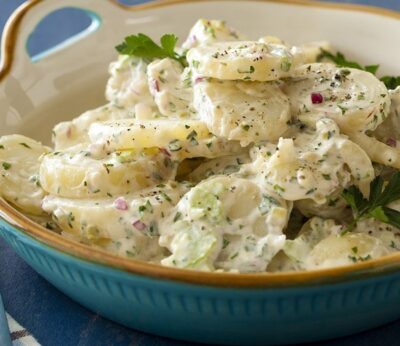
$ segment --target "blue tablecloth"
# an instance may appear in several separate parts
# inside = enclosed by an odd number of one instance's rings
[[[95,314],[84,308],[64,295],[43,279],[18,257],[0,237],[0,290],[7,312],[23,326],[43,345],[60,345],[64,346],[89,345],[149,345],[153,346],[182,345],[190,344],[149,335],[122,327]],[[87,20],[81,13],[70,11],[68,21],[64,20],[65,14],[57,14],[38,27],[36,35],[29,43],[28,47],[32,56],[85,27]],[[394,346],[400,345],[400,321],[389,325],[357,335],[314,345],[339,346],[366,346],[377,345]],[[0,0],[0,34],[8,16],[24,0]],[[400,11],[400,0],[342,0],[336,2],[376,5]],[[145,2],[138,0],[123,0],[127,4]],[[51,28],[57,26],[57,31]]]

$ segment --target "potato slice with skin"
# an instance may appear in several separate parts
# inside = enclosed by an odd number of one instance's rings
[[[59,123],[54,127],[52,139],[55,146],[55,150],[63,150],[78,144],[87,143],[89,140],[87,132],[92,123],[103,121],[117,120],[127,118],[134,118],[135,116],[134,110],[130,110],[123,107],[117,107],[111,103],[86,112],[70,121],[63,122]]]
[[[187,59],[190,67],[200,76],[225,80],[268,81],[273,81],[290,76],[293,68],[298,65],[302,64],[303,55],[282,44],[269,43],[265,43],[254,41],[237,41],[235,42],[219,42],[190,49],[187,54]]]
[[[205,122],[212,133],[217,136],[226,138],[229,140],[237,140],[241,142],[242,146],[246,146],[250,143],[265,140],[273,141],[278,139],[288,128],[287,122],[290,120],[290,110],[289,101],[276,84],[267,83],[234,81],[221,81],[212,79],[203,81],[194,85],[194,106],[198,113],[201,120]]]
[[[181,147],[178,142],[187,140],[196,141],[209,137],[209,131],[205,123],[200,121],[194,120],[177,121],[171,120],[157,120],[141,121],[127,119],[118,121],[98,123],[92,124],[89,130],[89,137],[93,143],[105,144],[108,149],[135,149],[156,147],[163,148],[170,148],[171,151],[175,151],[178,146]]]
[[[256,184],[246,179],[226,176],[215,176],[198,184],[187,193],[180,201],[176,207],[163,222],[160,228],[160,245],[165,246],[172,252],[171,256],[162,261],[164,265],[203,270],[221,269],[248,272],[263,271],[271,259],[283,246],[285,238],[282,231],[286,225],[292,205],[272,193],[263,190]]]
[[[176,172],[177,164],[164,152],[157,148],[141,151],[124,151],[108,153],[104,152],[97,153],[94,146],[79,145],[64,151],[53,152],[44,156],[40,168],[40,181],[43,188],[50,194],[70,198],[96,198],[131,193],[147,187],[156,185],[167,180],[174,179]]]
[[[357,69],[337,67],[328,63],[316,63],[302,66],[293,71],[292,77],[284,87],[284,91],[288,96],[291,103],[292,115],[307,125],[314,126],[317,120],[323,117],[335,120],[343,133],[347,134],[351,132],[373,130],[386,118],[390,107],[390,98],[385,85],[371,73]]]
[[[195,24],[190,31],[186,41],[182,44],[182,48],[186,50],[201,45],[206,45],[214,42],[223,41],[233,41],[237,40],[244,39],[244,36],[233,29],[228,27],[225,21],[219,20],[215,20],[199,19]]]
[[[40,157],[44,154],[48,153],[51,149],[32,139],[21,135],[7,135],[0,138],[0,195],[21,210],[30,214],[39,215],[43,213],[41,206],[42,199],[47,194],[42,188],[39,181],[39,174]]]
[[[170,182],[132,194],[112,198],[88,199],[70,199],[57,197],[49,195],[43,201],[43,209],[51,214],[54,220],[64,232],[71,234],[92,244],[103,244],[118,254],[128,257],[148,260],[158,256],[162,250],[158,245],[158,233],[159,223],[163,217],[179,200],[188,189],[188,185]]]

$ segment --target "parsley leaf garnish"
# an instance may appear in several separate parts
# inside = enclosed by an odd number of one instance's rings
[[[340,67],[345,67],[358,69],[370,72],[370,73],[375,74],[379,67],[379,65],[372,65],[364,66],[364,67],[358,63],[353,61],[347,60],[343,53],[339,52],[336,53],[336,55],[330,52],[323,49],[321,49],[321,53],[317,56],[317,61],[320,61],[325,58],[326,59],[330,60]]]
[[[400,76],[394,77],[396,76],[385,76],[379,79],[385,84],[385,85],[389,90],[393,90],[400,86]]]
[[[334,54],[321,48],[321,53],[317,56],[317,61],[320,61],[324,59],[327,59],[335,63],[337,66],[342,67],[354,68],[366,71],[371,73],[375,75],[379,68],[379,64],[373,65],[369,65],[363,66],[358,63],[353,61],[347,60],[343,53],[339,52]],[[385,76],[379,79],[384,83],[387,88],[392,90],[399,86],[400,86],[400,76]]]
[[[175,52],[175,49],[178,38],[173,34],[164,34],[160,40],[160,46],[156,43],[148,36],[142,33],[138,33],[140,34],[127,36],[122,43],[115,47],[120,54],[129,55],[151,60],[159,58],[171,58],[180,62],[183,66],[187,66],[186,57]]]
[[[391,225],[400,228],[400,212],[386,206],[390,203],[400,199],[400,172],[396,172],[391,178],[384,188],[384,179],[380,176],[378,176],[371,182],[369,199],[366,199],[358,188],[354,185],[343,191],[342,196],[350,206],[352,208],[354,219],[346,228],[343,233],[346,233],[354,229],[359,221],[370,218],[372,218]]]

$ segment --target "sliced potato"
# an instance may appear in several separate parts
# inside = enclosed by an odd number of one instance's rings
[[[136,149],[156,147],[163,148],[168,148],[172,151],[177,151],[181,146],[179,142],[188,140],[195,141],[210,137],[209,131],[205,123],[201,121],[193,120],[178,121],[172,120],[157,120],[141,121],[126,119],[117,121],[97,123],[91,125],[89,131],[89,137],[93,143],[98,143],[105,144],[107,148],[120,150],[123,149]]]
[[[283,252],[293,261],[293,265],[299,270],[304,269],[305,265],[305,261],[314,247],[320,242],[331,235],[338,235],[344,228],[340,225],[336,224],[334,220],[329,219],[325,220],[319,217],[313,217],[304,224],[295,239],[291,240],[286,240]]]
[[[284,90],[290,99],[292,114],[304,123],[313,126],[319,118],[326,117],[333,119],[339,126],[342,132],[347,134],[356,131],[374,130],[387,117],[390,107],[390,99],[388,91],[383,83],[371,73],[362,70],[349,68],[341,68],[328,63],[316,63],[302,66],[293,71],[292,79],[288,80]]]
[[[162,251],[158,245],[159,224],[165,214],[174,207],[181,197],[188,189],[187,185],[171,182],[151,188],[132,194],[112,198],[108,197],[97,199],[69,199],[48,195],[43,202],[43,209],[51,214],[54,220],[62,230],[90,243],[109,248],[123,256],[149,260],[156,256]]]
[[[244,39],[244,36],[233,29],[227,26],[225,21],[219,20],[215,20],[199,19],[191,29],[187,38],[183,44],[182,43],[182,48],[186,50],[201,45],[206,45],[214,42],[223,41],[233,41],[241,39]]]
[[[345,235],[332,235],[324,239],[314,247],[305,261],[305,269],[308,270],[328,268],[351,264],[377,258],[388,254],[393,251],[385,246],[382,241],[377,238],[361,233],[349,233]]]
[[[134,110],[130,110],[123,107],[118,107],[111,103],[95,109],[87,111],[81,115],[72,120],[59,123],[55,126],[52,132],[53,134],[52,139],[55,146],[55,150],[63,150],[76,145],[88,142],[89,141],[88,132],[90,125],[96,122],[105,121],[117,120],[125,118],[134,118],[135,114]]]
[[[198,113],[201,120],[207,124],[208,128],[214,135],[232,140],[239,140],[244,147],[250,143],[265,140],[273,141],[278,139],[288,128],[287,124],[290,119],[290,110],[289,101],[276,84],[267,83],[232,81],[206,80],[194,85],[194,106]]]
[[[235,80],[258,81],[264,82],[276,80],[290,76],[293,68],[303,63],[303,55],[283,44],[269,43],[265,43],[254,41],[236,41],[234,42],[218,42],[193,48],[188,51],[187,58],[190,67],[199,75],[205,77],[209,77],[224,80]]]
[[[157,148],[139,151],[128,150],[109,153],[105,152],[100,153],[100,157],[96,157],[96,152],[86,145],[78,145],[67,150],[52,152],[44,156],[40,168],[40,181],[44,190],[53,195],[71,198],[94,198],[132,193],[147,187],[157,185],[164,181],[174,179],[176,173],[177,165],[167,154]]]
[[[48,153],[51,149],[32,139],[21,135],[9,135],[0,137],[0,195],[5,199],[23,211],[31,214],[38,215],[42,214],[41,204],[42,200],[46,193],[40,185],[39,176],[39,171],[40,159],[42,155]]]
[[[261,145],[252,149],[252,156],[256,158],[252,166],[254,175],[258,175],[260,183],[273,190],[285,199],[293,201],[305,199],[310,199],[319,204],[326,204],[331,197],[336,196],[346,187],[353,184],[357,185],[363,193],[367,196],[369,192],[369,185],[374,177],[374,170],[368,155],[356,144],[351,141],[345,136],[341,135],[338,127],[333,120],[325,118],[318,121],[316,125],[316,131],[307,130],[297,134],[296,138],[281,138],[276,146],[272,144]]]

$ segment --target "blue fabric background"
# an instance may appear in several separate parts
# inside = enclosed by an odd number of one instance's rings
[[[6,309],[10,314],[33,334],[43,346],[109,345],[186,346],[190,344],[149,335],[125,328],[94,314],[71,300],[44,280],[17,256],[4,241],[0,238],[0,289]],[[89,23],[88,18],[77,10],[67,10],[55,14],[39,25],[35,34],[28,44],[28,49],[31,55],[35,55],[85,28]],[[313,345],[318,346],[367,346],[376,345],[395,346],[400,345],[400,321],[383,327],[357,335]],[[0,0],[0,34],[7,19],[13,10],[25,0]],[[340,0],[336,2],[366,4],[380,6],[400,11],[400,0]],[[145,2],[140,0],[124,0],[123,3],[130,4]]]

